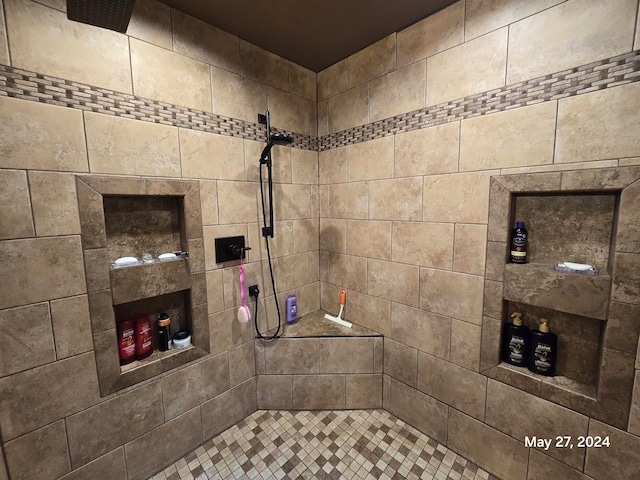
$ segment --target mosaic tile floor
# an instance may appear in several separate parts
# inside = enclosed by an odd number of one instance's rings
[[[467,480],[499,480],[477,466],[385,411],[380,410],[324,411],[268,411],[260,410],[179,460],[148,480],[267,479],[338,479],[353,480],[404,479]]]

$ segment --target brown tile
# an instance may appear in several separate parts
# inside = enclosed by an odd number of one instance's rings
[[[2,429],[2,439],[6,441],[65,417],[90,406],[99,400],[98,382],[95,373],[94,354],[86,353],[65,360],[0,379],[0,390],[5,393],[0,399],[0,425]],[[31,405],[35,408],[25,409],[23,405]]]
[[[490,368],[494,367],[499,364],[500,360],[502,325],[502,321],[487,317],[483,317],[482,324],[481,353],[480,351],[480,371],[483,372]]]
[[[634,28],[633,15],[636,5],[631,1],[616,8],[609,4],[595,4],[586,9],[573,4],[562,4],[519,21],[509,27],[509,57],[507,73],[507,85],[550,73],[556,72],[598,59],[617,55],[628,51]],[[572,31],[572,35],[568,36],[563,35],[568,31]],[[600,38],[598,42],[591,42],[592,38]]]
[[[312,251],[280,258],[274,261],[274,272],[275,278],[278,278],[278,288],[284,291],[289,290],[318,281],[318,271],[315,265],[318,265],[319,260],[318,251]],[[265,276],[262,285],[264,286],[267,281]],[[310,266],[315,266],[312,268],[307,268]]]
[[[267,374],[311,374],[319,372],[319,361],[318,357],[319,347],[317,339],[292,339],[282,338],[265,345],[266,371]],[[293,362],[292,359],[298,359]]]
[[[204,249],[203,238],[193,239],[188,240],[189,264],[190,271],[193,273],[204,272],[205,268],[205,262]]]
[[[267,90],[267,96],[269,109],[272,114],[272,124],[276,128],[297,132],[308,135],[317,135],[317,121],[316,106],[315,102],[299,97],[270,86]]]
[[[76,176],[77,180],[83,182],[91,188],[102,195],[145,195],[150,193],[147,188],[149,184],[159,183],[164,184],[170,181],[147,179],[135,177],[111,175],[107,176],[89,175]],[[153,192],[155,194],[165,194],[167,193]]]
[[[385,338],[384,343],[384,373],[416,389],[417,385],[418,357],[418,351],[414,348],[409,347],[401,343],[395,341],[390,338]]]
[[[417,388],[427,394],[463,412],[480,420],[484,420],[487,385],[486,377],[430,355],[419,352],[418,357],[418,379]],[[455,383],[447,380],[452,378],[456,378]]]
[[[73,467],[77,468],[127,442],[157,427],[163,423],[162,402],[162,391],[159,381],[136,389],[130,392],[120,395],[66,419],[66,424],[68,432],[70,455]],[[127,418],[131,420],[127,422],[114,422],[113,418]],[[96,430],[104,433],[100,435],[95,435]]]
[[[92,334],[89,306],[86,294],[82,295],[58,300],[50,301],[51,317],[55,339],[56,351],[57,358],[61,359],[89,351],[93,349]]]
[[[35,431],[5,444],[3,448],[6,456],[7,467],[12,479],[19,480],[45,480],[55,478],[69,472],[71,468],[69,460],[69,453],[67,447],[65,426],[63,421],[59,421]]]
[[[594,448],[588,449],[585,463],[584,472],[591,477],[597,480],[607,480],[613,478],[624,480],[633,480],[640,469],[640,458],[638,454],[640,450],[640,438],[597,421],[590,420],[588,436],[608,437],[612,448]]]
[[[34,223],[27,179],[26,171],[16,170],[0,170],[0,239],[9,239],[31,237],[35,236]]]
[[[345,91],[348,87],[347,64],[347,59],[344,59],[325,69],[319,72],[317,77],[318,85],[318,100],[323,100]]]
[[[391,260],[391,231],[392,223],[387,221],[349,220],[346,224],[346,253],[371,258],[377,258],[387,260]]]
[[[455,319],[451,320],[451,332],[450,361],[455,364],[466,368],[473,371],[479,371],[479,366],[481,342],[482,327],[477,325]]]
[[[10,65],[8,45],[7,40],[6,29],[4,21],[0,24],[0,63],[6,65]],[[1,475],[2,480],[6,480],[6,473],[4,473],[4,465],[0,470],[2,477]]]
[[[402,343],[444,359],[449,359],[451,320],[447,317],[438,315],[415,308],[408,307],[393,302],[391,316],[391,337]]]
[[[369,121],[374,121],[392,117],[399,114],[420,109],[425,106],[426,75],[426,61],[423,60],[399,69],[369,83]]]
[[[628,353],[633,354],[637,351],[638,341],[640,334],[640,305],[632,305],[615,302],[611,302],[608,320],[605,329],[604,346]]]
[[[318,123],[318,131],[317,133],[318,137],[326,136],[329,133],[328,128],[328,100],[317,103],[317,113],[318,117],[317,121]]]
[[[4,310],[0,310],[0,341],[4,345],[0,355],[0,378],[9,375],[55,361],[55,351],[50,314],[47,302],[38,304]]]
[[[346,147],[339,147],[319,152],[319,184],[327,184],[338,183],[347,181],[347,168]]]
[[[600,404],[608,411],[608,416],[602,419],[607,421],[608,424],[616,426],[620,428],[626,428],[628,421],[629,406],[631,402],[634,380],[634,371],[635,355],[632,355],[607,348],[603,348],[598,382],[597,397]]]
[[[504,310],[505,306],[503,300],[504,296],[503,292],[504,288],[503,282],[485,280],[484,284],[483,305],[482,315],[496,319],[502,319],[504,316]]]
[[[299,376],[295,375],[293,378],[293,410],[341,409],[345,409],[346,393],[345,389],[346,381],[344,375],[305,375]]]
[[[497,179],[507,190],[518,192],[539,192],[556,191],[560,189],[561,185],[561,178],[562,172],[542,172],[538,173],[500,175]]]
[[[248,42],[240,40],[240,50],[242,69],[242,75],[285,91],[289,91],[289,62],[283,58]]]
[[[508,242],[510,234],[510,211],[511,193],[495,178],[491,178],[490,182],[489,199],[489,208],[487,237],[489,241]]]
[[[93,334],[96,334],[108,329],[114,328],[115,322],[115,318],[112,301],[111,293],[110,289],[88,294],[89,316],[91,323],[91,329]]]
[[[274,217],[282,220],[289,220],[306,219],[311,218],[311,186],[307,185],[276,184],[274,187],[274,197],[279,199],[274,206]]]
[[[369,108],[368,85],[367,84],[351,89],[332,97],[328,101],[328,125],[330,134],[360,125],[363,125],[369,122]]]
[[[100,386],[100,392],[102,396],[112,393],[115,384],[121,376],[121,368],[119,363],[118,352],[117,335],[114,321],[113,328],[99,333],[94,333],[93,337],[94,349],[98,378]]]
[[[633,166],[624,167],[562,171],[561,190],[615,190],[624,189],[636,181],[640,176],[640,168]]]
[[[201,208],[203,225],[214,225],[218,224],[218,208],[217,185],[216,181],[199,181],[200,187]]]
[[[364,293],[367,289],[366,277],[367,267],[367,259],[363,257],[358,257],[350,255],[344,255],[331,253],[329,257],[329,271],[328,280],[335,285],[351,290],[356,290]]]
[[[353,54],[347,58],[347,75],[349,82],[349,88],[356,86],[395,70],[396,64],[396,35],[394,33],[376,42]]]
[[[640,254],[636,254],[616,253],[615,258],[615,263],[613,275],[613,279],[612,298],[617,301],[635,304],[640,303],[640,276],[638,268],[640,264]]]
[[[316,101],[317,84],[316,80],[317,76],[315,72],[306,68],[291,62],[289,65],[289,74],[290,92],[296,95],[300,96],[309,100]]]
[[[244,382],[255,375],[254,341],[252,340],[232,349],[228,351],[229,372],[230,384],[232,387]]]
[[[356,182],[358,183],[340,184],[335,184],[330,186],[328,191],[329,217],[337,218],[365,219],[369,218],[369,186],[368,182]]]
[[[503,362],[498,365],[483,372],[485,375],[498,381],[514,387],[524,392],[534,395],[539,396],[542,388],[542,381],[541,377],[534,374],[527,369],[513,366]],[[500,350],[496,350],[497,355]]]
[[[233,346],[239,345],[251,339],[253,334],[253,329],[251,325],[247,324],[242,324],[237,321],[237,307],[231,309],[222,311],[209,316],[209,331],[214,333],[211,335],[210,352],[213,354],[221,353]],[[260,312],[261,318],[263,312]]]
[[[374,181],[370,182],[370,218],[380,220],[395,220],[418,221],[423,220],[422,213],[422,180],[418,177],[406,178]]]
[[[550,478],[561,478],[564,480],[590,480],[590,478],[578,471],[532,448],[530,455],[527,480],[544,480]]]
[[[134,94],[141,96],[195,109],[211,112],[211,90],[209,78],[209,66],[203,63],[153,45],[130,38],[131,60]],[[183,87],[176,89],[177,83]]]
[[[0,290],[4,293],[0,299],[0,308],[6,308],[34,303],[45,300],[81,294],[86,292],[86,286],[79,237],[54,237],[49,238],[18,240],[4,242],[4,254],[0,262],[0,270],[3,274],[0,284]],[[30,288],[23,288],[26,284]]]
[[[13,0],[5,1],[8,39],[11,45],[11,58],[12,66],[35,72],[45,72],[49,75],[107,88],[120,92],[131,93],[131,73],[127,37],[107,29],[97,30],[89,25],[77,22],[70,24],[65,14],[33,2],[27,3]],[[42,48],[34,49],[33,45],[46,45],[46,49]]]
[[[384,337],[380,336],[374,338],[374,366],[373,373],[383,373],[384,365]]]
[[[348,409],[359,409],[382,408],[382,374],[370,375],[346,375],[346,403],[345,407]]]
[[[107,245],[104,208],[103,203],[103,196],[84,182],[77,178],[76,183],[78,202],[79,214],[82,236],[82,245],[84,249],[93,248],[100,248],[108,246]]]
[[[121,480],[126,477],[126,468],[123,448],[117,448],[111,452],[62,477],[61,480],[81,480],[93,478],[100,478],[106,480]]]
[[[390,178],[393,176],[394,162],[394,136],[387,136],[380,138],[360,143],[356,143],[346,146],[347,170],[347,181],[358,181]]]
[[[420,303],[421,308],[440,314],[449,316],[472,323],[480,324],[482,316],[483,294],[483,284],[482,277],[425,268],[420,268],[420,284],[421,288]]]
[[[397,263],[369,259],[367,263],[367,292],[371,295],[380,297],[403,304],[417,307],[419,303],[419,268],[416,266]]]
[[[558,436],[571,436],[576,443],[574,448],[557,448],[554,441],[551,448],[546,451],[547,454],[574,468],[580,469],[583,464],[586,448],[578,448],[577,440],[578,436],[586,436],[588,426],[588,417],[498,382],[489,379],[487,396],[486,423],[520,441],[527,437],[550,438],[554,439]],[[528,414],[516,422],[509,421],[515,413],[524,411]]]
[[[202,416],[199,407],[197,407],[124,445],[128,479],[133,480],[144,480],[158,471],[158,458],[162,459],[163,464],[173,462],[202,444],[203,438]],[[155,452],[151,456],[149,452]]]
[[[374,352],[373,349],[373,337],[354,338],[330,338],[319,340],[319,373],[373,373]]]
[[[411,222],[402,222],[394,221],[393,226],[393,236],[392,241],[393,253],[392,257],[393,261],[410,264],[450,270],[452,266],[452,259],[454,251],[454,225],[450,223],[437,223],[425,222],[421,223]]]
[[[383,408],[388,411],[390,411],[391,384],[392,378],[386,375],[383,375]]]
[[[428,128],[423,128],[410,132],[395,134],[395,154],[394,177],[401,177],[449,173],[456,172],[458,168],[459,144],[460,122],[451,122],[449,123]]]
[[[525,480],[527,474],[528,450],[522,443],[476,420],[453,409],[449,409],[448,436],[448,447],[475,463],[487,471],[502,478],[508,478],[512,480]],[[496,451],[502,452],[497,456]]]
[[[166,419],[171,419],[229,389],[230,384],[229,375],[229,361],[226,354],[222,353],[210,357],[206,360],[179,371],[162,379],[162,393],[164,409]]]
[[[293,249],[293,253],[309,253],[307,252],[318,250],[319,246],[319,224],[318,219],[307,219],[305,220],[296,220],[292,221]]]
[[[640,436],[640,370],[636,370],[635,373],[634,387],[633,392],[630,412],[628,426],[628,431],[636,435]]]
[[[356,291],[350,291],[348,295],[347,304],[347,318],[352,321],[387,336],[389,335],[390,331],[391,301],[364,294]],[[337,305],[334,297],[333,302]]]
[[[127,35],[153,44],[171,50],[172,46],[171,23],[172,23],[170,7],[155,0],[142,0],[135,3],[133,13],[127,29]],[[179,11],[174,11],[175,16],[179,14]]]
[[[638,209],[637,205],[640,204],[640,182],[637,181],[623,190],[620,196],[620,201],[618,213],[618,223],[616,241],[616,250],[621,252],[640,253],[640,229],[637,221],[638,213]]]
[[[0,97],[0,146],[0,168],[18,168],[83,172],[89,171],[84,135],[84,128],[82,111],[73,109],[6,97]]]
[[[445,442],[447,437],[447,422],[448,406],[403,383],[391,378],[390,383],[389,412],[439,442]]]
[[[485,279],[496,281],[503,281],[504,266],[507,261],[507,246],[506,242],[497,242],[489,241],[486,245],[487,253],[486,251]]]
[[[257,375],[257,409],[277,409],[292,410],[292,375]]]
[[[465,224],[457,224],[455,227],[455,237],[453,261],[453,270],[457,272],[479,275],[485,274],[485,265],[487,228],[485,225]]]
[[[29,183],[31,192],[36,231],[38,236],[50,236],[72,234],[80,234],[80,226],[74,176],[70,174],[42,172],[29,172]]]
[[[256,411],[256,383],[255,379],[251,379],[236,387],[235,387],[205,403],[201,406],[202,412],[202,421],[204,433],[204,440],[208,439],[220,433]]]

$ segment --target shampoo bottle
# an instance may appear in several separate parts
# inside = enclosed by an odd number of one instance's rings
[[[540,319],[539,329],[531,331],[529,342],[528,369],[534,373],[547,376],[554,376],[556,363],[557,351],[557,335],[550,332],[548,319]]]
[[[286,320],[289,325],[296,323],[298,319],[297,312],[297,299],[296,295],[289,295],[287,299],[287,315]]]
[[[527,262],[527,251],[528,233],[525,227],[524,221],[516,221],[516,228],[512,230],[511,240],[510,259],[512,263],[523,264]]]
[[[529,332],[527,327],[522,325],[521,313],[515,312],[511,315],[512,323],[505,324],[503,351],[503,360],[508,363],[517,366],[525,366],[527,362],[527,351]]]

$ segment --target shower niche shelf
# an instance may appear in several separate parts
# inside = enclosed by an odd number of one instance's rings
[[[640,312],[640,240],[637,220],[640,216],[640,167],[627,167],[497,176],[491,178],[481,353],[481,371],[492,378],[620,428],[625,428],[629,417],[638,335],[637,316]],[[525,325],[535,330],[541,317],[550,320],[551,331],[558,335],[558,351],[555,377],[546,377],[501,362],[502,331],[512,312],[522,312]],[[527,264],[509,264],[510,233],[516,220],[525,221],[529,236]],[[554,264],[565,261],[591,264],[599,270],[597,276],[555,271]]]
[[[192,361],[209,353],[209,330],[208,325],[202,225],[198,182],[192,181],[83,175],[76,178],[82,240],[95,354],[101,395],[107,395]],[[152,325],[154,353],[143,360],[120,367],[116,332],[118,323],[140,315],[148,315]],[[159,351],[156,318],[160,312],[167,312],[171,318],[171,332],[186,329],[191,332],[192,346],[183,350]],[[116,258],[130,256],[140,258],[143,253],[150,253],[155,259],[158,254],[186,250],[190,256],[169,261],[160,261],[116,268],[109,267]]]

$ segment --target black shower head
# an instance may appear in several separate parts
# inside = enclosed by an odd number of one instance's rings
[[[268,142],[266,146],[263,150],[260,158],[261,162],[265,161],[269,153],[274,145],[289,145],[293,142],[293,138],[289,135],[282,133],[273,133],[270,137]]]

